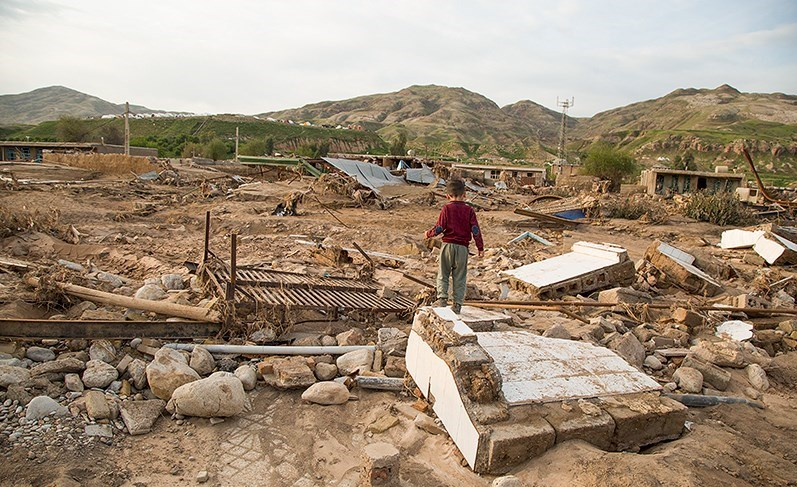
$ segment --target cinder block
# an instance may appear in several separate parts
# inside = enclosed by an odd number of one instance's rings
[[[506,473],[511,467],[545,452],[555,444],[556,433],[553,427],[542,417],[532,417],[520,424],[509,424],[493,427],[489,436],[488,445],[488,461],[487,472],[494,474]]]

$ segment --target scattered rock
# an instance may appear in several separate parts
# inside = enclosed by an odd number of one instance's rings
[[[492,483],[490,487],[523,487],[521,481],[517,477],[510,475],[506,476],[495,478]]]
[[[86,368],[82,376],[82,380],[85,387],[90,388],[105,388],[118,378],[118,372],[115,367],[101,360],[91,360],[86,364]]]
[[[348,375],[359,371],[360,373],[370,371],[373,365],[374,351],[367,349],[360,349],[341,355],[336,362],[340,375]]]
[[[400,422],[398,418],[390,414],[385,414],[372,423],[367,427],[367,431],[374,433],[382,433],[395,426]]]
[[[69,357],[71,358],[60,358],[53,361],[45,362],[39,364],[35,366],[30,370],[30,374],[32,377],[49,374],[59,374],[81,372],[87,367],[81,360]]]
[[[643,365],[653,370],[660,370],[664,367],[661,361],[656,357],[651,355],[646,358]]]
[[[161,276],[161,283],[164,288],[168,290],[181,290],[185,288],[183,276],[180,274],[172,273],[174,274],[166,274]]]
[[[96,419],[109,419],[111,416],[111,411],[106,400],[104,393],[97,391],[88,391],[84,394],[86,411],[89,417]]]
[[[22,383],[31,379],[31,372],[27,369],[20,367],[9,365],[0,365],[0,387],[8,388],[10,385]]]
[[[760,365],[756,364],[751,364],[746,367],[746,370],[749,383],[758,391],[766,391],[769,387],[769,382],[765,371]]]
[[[119,362],[116,366],[119,376],[122,376],[127,370],[130,364],[133,360],[133,357],[128,354],[126,354]]]
[[[646,354],[645,349],[636,336],[631,331],[610,342],[610,347],[622,357],[630,364],[638,368],[641,368],[644,362]]]
[[[321,338],[321,345],[324,346],[337,346],[337,341],[334,336],[327,335],[323,335]]]
[[[191,353],[191,356],[189,365],[193,369],[201,376],[205,376],[212,373],[216,366],[215,361],[210,352],[204,346],[195,346]]]
[[[385,364],[384,368],[384,372],[386,376],[395,378],[404,377],[407,373],[405,357],[401,356],[394,356],[388,355]]]
[[[273,362],[274,381],[271,381],[274,386],[282,389],[297,388],[305,388],[315,383],[316,381],[315,375],[308,365],[306,360],[301,357],[292,357],[286,359],[278,360]],[[267,376],[264,375],[264,381]]]
[[[64,382],[67,390],[75,392],[80,392],[84,391],[85,387],[78,374],[74,373],[69,373],[64,376]]]
[[[26,351],[25,356],[29,359],[35,362],[43,362],[50,361],[55,359],[55,353],[51,350],[47,348],[35,346],[30,346]]]
[[[314,373],[316,377],[319,381],[327,381],[331,380],[337,376],[338,371],[337,366],[333,364],[321,363],[317,363],[314,369]]]
[[[255,389],[257,381],[257,377],[255,369],[249,365],[242,365],[235,370],[234,374],[241,382],[243,386],[245,391],[250,391]]]
[[[164,400],[168,400],[172,397],[172,393],[181,386],[200,379],[199,374],[187,364],[185,357],[177,351],[169,348],[161,348],[156,353],[153,361],[148,364],[146,368],[146,373],[147,381],[152,391],[156,397]]]
[[[216,372],[207,378],[194,381],[178,387],[173,393],[167,405],[167,409],[171,412],[188,416],[205,417],[209,418],[234,416],[241,413],[246,405],[246,396],[241,382],[235,375],[225,372]]]
[[[146,284],[138,289],[135,294],[134,297],[138,299],[152,300],[155,301],[163,299],[167,295],[163,288],[156,284]]]
[[[272,342],[276,339],[276,334],[273,329],[269,328],[265,328],[254,331],[249,337],[249,340],[259,345],[267,343]]]
[[[51,398],[47,396],[37,396],[32,399],[27,406],[25,417],[27,421],[33,421],[41,419],[48,416],[52,413],[56,416],[67,416],[69,413],[68,409]]]
[[[84,434],[90,437],[94,436],[104,438],[113,438],[113,432],[109,424],[89,424],[85,426]]]
[[[121,417],[128,431],[132,435],[139,435],[149,433],[151,429],[166,407],[166,402],[158,399],[138,401],[126,401],[122,403],[120,410]]]
[[[419,428],[431,434],[436,435],[441,434],[445,434],[445,430],[436,423],[433,418],[423,413],[419,413],[414,420],[414,424]]]
[[[362,330],[358,328],[354,328],[339,334],[335,337],[337,342],[339,346],[344,346],[363,345],[365,342],[364,334]]]
[[[343,404],[347,402],[349,398],[349,390],[344,384],[332,381],[315,383],[302,393],[302,399],[312,403],[324,405],[332,405]]]
[[[100,360],[107,363],[110,363],[114,361],[116,356],[116,349],[110,341],[106,340],[97,340],[93,341],[89,350],[89,356],[91,360]]]
[[[699,370],[689,367],[680,367],[673,375],[673,380],[678,384],[680,388],[689,393],[701,393],[703,385],[703,377]]]
[[[209,479],[209,473],[205,470],[198,472],[196,479],[197,483],[204,483],[208,481]]]
[[[550,338],[567,339],[569,340],[571,337],[570,333],[562,324],[556,323],[545,331],[542,336]]]
[[[127,366],[127,372],[132,382],[132,384],[136,389],[141,390],[145,389],[147,385],[147,379],[146,370],[147,364],[143,360],[135,359]]]
[[[223,358],[217,361],[217,367],[220,371],[232,373],[238,368],[238,362],[231,358]]]

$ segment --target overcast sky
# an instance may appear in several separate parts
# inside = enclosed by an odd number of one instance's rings
[[[308,103],[395,91],[418,83],[463,87],[481,94],[503,106],[526,98],[553,109],[558,98],[575,97],[571,115],[583,116],[667,94],[680,87],[713,88],[727,82],[741,91],[797,93],[797,1],[793,0],[664,0],[549,0],[535,1],[475,0],[203,1],[173,0],[122,2],[110,1],[0,0],[0,94],[19,93],[58,84],[117,103],[125,101],[155,109],[252,114],[301,106]]]

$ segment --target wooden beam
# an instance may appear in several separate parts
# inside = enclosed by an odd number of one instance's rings
[[[88,320],[42,320],[20,319],[0,319],[0,336],[11,338],[40,339],[54,338],[63,339],[74,338],[101,339],[164,338],[172,339],[183,338],[213,337],[217,335],[221,329],[219,323],[187,321],[110,321]]]

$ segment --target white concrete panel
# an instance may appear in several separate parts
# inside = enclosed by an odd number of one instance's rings
[[[617,263],[614,260],[580,253],[571,252],[559,256],[525,265],[515,269],[502,272],[502,274],[511,276],[539,288],[588,274]]]
[[[448,365],[434,353],[432,349],[426,344],[416,332],[412,331],[409,338],[406,356],[406,362],[408,371],[426,397],[430,392],[434,399],[433,410],[440,419],[451,437],[470,466],[474,468],[479,438],[479,434],[466,411],[451,371]]]
[[[759,254],[768,264],[774,264],[786,250],[785,246],[781,245],[780,243],[766,237],[760,237],[755,244],[753,248],[755,252]]]
[[[581,241],[573,244],[571,248],[572,252],[607,259],[613,261],[615,264],[623,262],[628,259],[626,249],[622,247],[611,244],[601,244]]]
[[[662,242],[657,249],[659,252],[672,258],[680,263],[685,263],[690,265],[694,263],[695,257],[681,250],[666,243]]]
[[[633,367],[609,349],[582,342],[542,337],[526,331],[476,333],[479,343],[492,358],[502,377],[502,390],[507,401],[513,405],[609,395],[627,394],[661,389],[659,384]]]
[[[737,249],[750,248],[754,246],[758,239],[764,235],[765,231],[750,231],[738,229],[734,229],[722,232],[720,247],[724,249]]]

